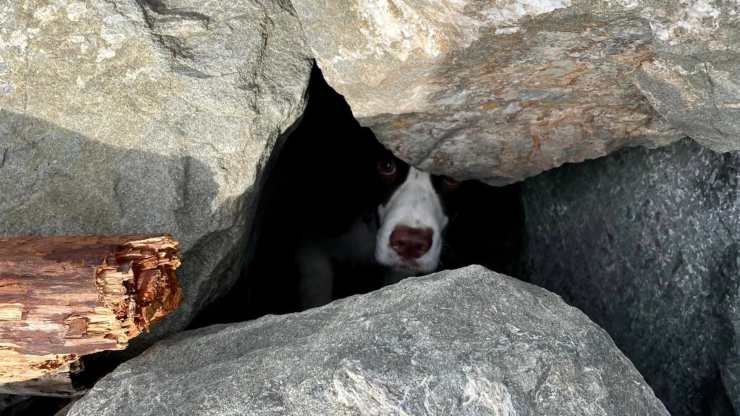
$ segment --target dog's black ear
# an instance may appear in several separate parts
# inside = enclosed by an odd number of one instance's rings
[[[378,157],[386,151],[368,128],[362,128],[353,118],[351,122],[333,126],[331,135],[327,134],[320,140],[313,140],[310,148],[301,149],[303,167],[298,174],[297,180],[301,185],[295,192],[303,195],[303,214],[310,210],[310,216],[306,218],[307,226],[315,225],[320,228],[317,232],[326,235],[337,235],[347,230],[358,217],[369,212],[375,212],[384,195],[384,189],[378,179],[377,168]],[[316,125],[311,134],[320,134],[324,126]]]

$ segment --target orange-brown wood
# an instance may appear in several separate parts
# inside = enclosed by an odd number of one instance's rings
[[[174,272],[180,264],[178,243],[167,235],[128,235],[124,236],[84,236],[22,237],[0,239],[0,392],[65,396],[78,394],[80,390],[72,381],[74,374],[80,371],[80,358],[100,351],[125,349],[130,339],[149,328],[151,324],[178,307],[183,297]]]

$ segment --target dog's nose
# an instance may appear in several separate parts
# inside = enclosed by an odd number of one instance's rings
[[[416,259],[421,257],[428,252],[432,245],[433,239],[433,230],[429,228],[420,229],[407,226],[400,225],[395,227],[391,234],[389,243],[392,249],[403,258],[410,259]]]

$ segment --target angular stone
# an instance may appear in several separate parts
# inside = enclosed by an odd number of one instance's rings
[[[740,3],[736,1],[706,0],[695,0],[683,2],[679,5],[670,0],[652,0],[652,7],[638,6],[633,2],[627,2],[649,21],[653,29],[656,59],[645,63],[636,77],[636,83],[652,105],[667,121],[698,142],[716,151],[740,150]]]
[[[168,332],[183,327],[200,308],[230,287],[238,274],[248,228],[255,181],[278,136],[294,123],[303,110],[305,91],[311,68],[299,23],[289,3],[283,0],[265,1],[118,0],[62,1],[21,0],[0,3],[0,235],[49,234],[99,234],[169,232],[182,242],[184,265],[178,274],[184,287],[184,305],[154,331]]]
[[[404,414],[471,415],[668,415],[629,361],[619,351],[605,332],[587,319],[585,315],[546,290],[473,266],[463,269],[410,279],[367,295],[353,297],[298,314],[270,316],[246,323],[214,326],[180,334],[159,343],[104,378],[70,410],[69,416],[92,415],[158,415],[168,412],[183,414],[307,415]]]
[[[619,4],[562,0],[499,1],[493,2],[438,0],[386,0],[375,2],[331,0],[318,3],[310,0],[295,0],[295,5],[312,48],[329,83],[345,96],[361,123],[372,128],[382,141],[409,162],[428,170],[464,178],[475,178],[497,185],[514,182],[567,162],[576,162],[604,155],[623,146],[639,145],[660,146],[680,138],[680,134],[664,123],[632,81],[642,64],[653,60],[655,53],[650,22]]]
[[[674,415],[733,415],[740,407],[740,202],[738,188],[740,181],[740,153],[717,154],[687,140],[658,150],[631,149],[594,161],[562,167],[524,182],[523,195],[526,223],[526,276],[533,282],[560,294],[570,303],[580,308],[607,330],[621,350],[630,358]]]

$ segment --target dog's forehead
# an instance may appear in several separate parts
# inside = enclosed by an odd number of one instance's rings
[[[424,200],[441,202],[441,196],[433,186],[430,175],[411,166],[407,165],[399,168],[399,172],[395,183],[389,187],[389,194],[386,199],[386,203],[393,199],[400,201],[406,201],[407,204],[414,204]]]
[[[385,204],[395,195],[404,183],[408,180],[408,176],[411,169],[409,165],[399,159],[395,158],[393,159],[396,165],[397,172],[395,177],[392,183],[384,185],[385,187],[384,197],[382,199],[382,203]],[[393,157],[391,153],[389,157]]]
[[[384,184],[382,193],[381,204],[385,206],[393,196],[403,185],[411,180],[423,182],[429,181],[437,198],[441,204],[445,212],[452,208],[454,210],[450,205],[454,206],[453,197],[457,192],[450,192],[443,184],[444,176],[430,174],[413,167],[398,157],[392,152],[377,141],[376,140],[375,157],[376,162],[389,160],[394,162],[397,169],[397,173],[393,182],[389,184]],[[409,178],[410,172],[414,172],[414,176]]]

